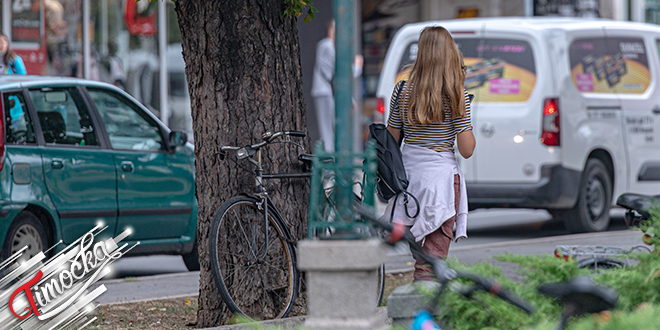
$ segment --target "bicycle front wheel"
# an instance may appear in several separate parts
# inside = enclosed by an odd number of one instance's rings
[[[296,296],[298,279],[293,246],[287,239],[282,223],[275,217],[275,213],[269,210],[266,225],[264,211],[259,206],[257,199],[245,196],[237,196],[226,201],[217,211],[212,224],[209,243],[211,269],[222,298],[232,312],[241,314],[255,320],[262,320],[286,317],[290,312]]]
[[[378,270],[377,275],[378,279],[377,292],[377,306],[381,306],[384,293],[385,279],[385,266],[383,263]]]

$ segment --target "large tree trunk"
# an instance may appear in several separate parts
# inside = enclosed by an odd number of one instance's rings
[[[231,161],[222,161],[215,155],[222,145],[240,146],[259,142],[261,134],[267,131],[294,130],[306,130],[306,116],[303,94],[299,44],[295,17],[282,16],[285,0],[232,0],[228,1],[208,0],[176,0],[175,5],[182,37],[183,54],[191,101],[196,155],[196,193],[199,206],[197,236],[201,269],[198,320],[198,326],[207,327],[224,323],[230,314],[220,297],[210,269],[208,244],[210,224],[216,211],[225,200],[237,194],[254,192],[254,178]],[[267,181],[269,192],[297,239],[305,237],[309,185],[306,179]],[[301,151],[289,144],[274,144],[267,148],[264,155],[264,172],[300,172],[296,155]],[[247,161],[239,161],[243,167],[252,167]],[[305,145],[310,146],[306,138]]]

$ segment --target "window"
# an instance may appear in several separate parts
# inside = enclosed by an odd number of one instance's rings
[[[38,90],[30,90],[30,96],[35,106],[45,141],[48,144],[74,145],[85,146],[97,146],[98,142],[90,115],[81,97],[75,88],[69,88],[57,89],[45,88]]]
[[[129,100],[118,94],[110,91],[99,89],[89,89],[89,93],[102,119],[109,137],[113,149],[144,150],[158,151],[163,149],[163,139],[159,128],[156,122],[145,113],[136,105]]]
[[[587,38],[574,40],[571,44],[569,51],[571,77],[574,84],[579,91],[585,93],[604,93],[643,94],[648,88],[651,81],[651,73],[649,69],[646,51],[643,39],[639,38],[603,37]]]
[[[5,122],[6,131],[5,134],[5,144],[24,144],[35,143],[34,129],[28,113],[24,97],[22,92],[3,93],[3,99]]]

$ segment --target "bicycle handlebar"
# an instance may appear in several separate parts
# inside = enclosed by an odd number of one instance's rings
[[[255,144],[242,147],[234,146],[222,146],[220,151],[216,153],[219,154],[222,160],[225,156],[225,151],[231,150],[232,151],[237,151],[239,158],[244,158],[248,156],[252,156],[254,152],[264,146],[273,142],[277,137],[283,136],[306,137],[306,132],[302,131],[297,131],[284,131],[273,133],[267,132],[262,135],[262,142]]]
[[[288,135],[296,137],[306,137],[306,132],[302,131],[287,131],[283,133],[286,135]]]
[[[522,310],[529,314],[533,314],[533,309],[527,301],[506,289],[502,287],[501,283],[497,281],[491,281],[487,279],[470,273],[460,272],[457,271],[457,277],[465,278],[470,280],[474,282],[479,286],[481,290],[497,296]]]
[[[447,263],[443,259],[434,257],[424,252],[414,238],[408,229],[401,224],[395,223],[394,225],[380,220],[371,211],[360,205],[355,208],[359,214],[379,227],[391,233],[387,243],[392,245],[401,239],[408,241],[417,255],[432,265],[436,278],[443,283],[459,278],[464,278],[474,282],[477,288],[484,291],[497,296],[517,307],[529,314],[534,313],[530,303],[523,298],[503,288],[499,282],[494,282],[475,274],[461,271],[457,271],[449,267]]]

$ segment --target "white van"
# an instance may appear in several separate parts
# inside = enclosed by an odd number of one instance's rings
[[[466,89],[475,96],[472,106],[472,122],[477,143],[474,155],[469,159],[459,159],[467,184],[470,209],[494,207],[546,209],[563,220],[571,231],[602,231],[609,226],[609,210],[615,198],[625,192],[660,195],[660,63],[658,51],[660,47],[660,26],[619,21],[551,18],[494,18],[428,22],[406,25],[398,31],[391,44],[384,62],[377,93],[380,110],[387,117],[390,97],[395,83],[407,75],[407,66],[416,60],[418,35],[425,26],[441,25],[451,32],[468,68],[466,76]]]

